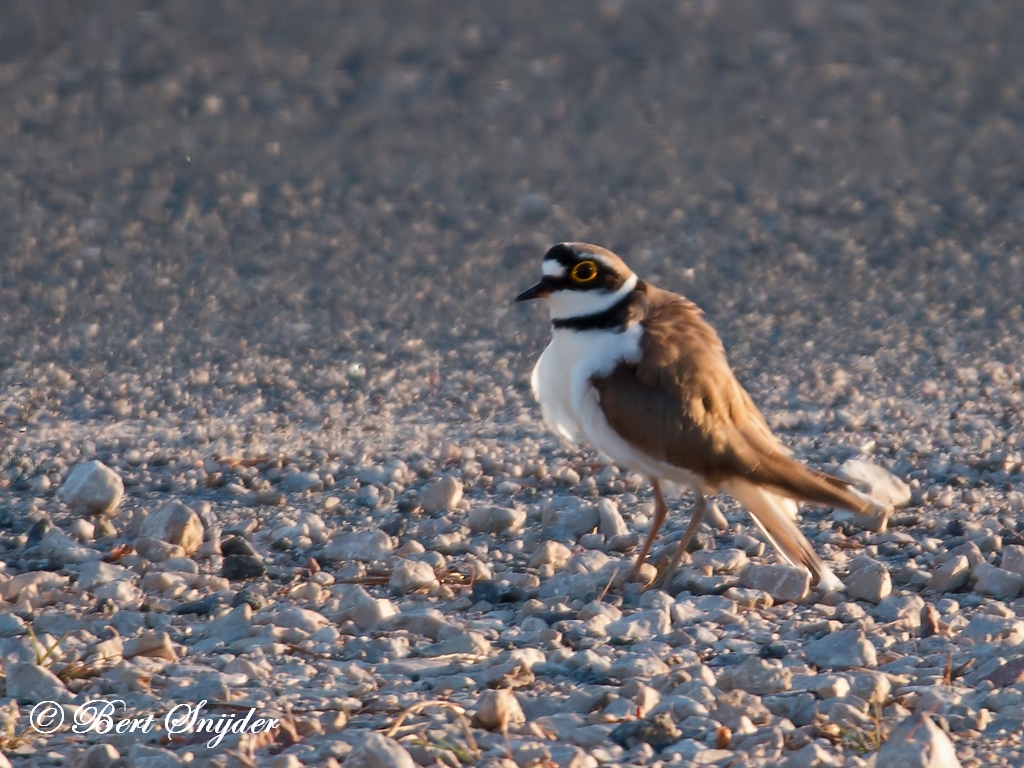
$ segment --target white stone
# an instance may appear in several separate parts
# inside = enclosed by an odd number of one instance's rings
[[[549,506],[542,514],[542,522],[545,526],[554,525],[561,525],[568,529],[574,536],[578,537],[590,532],[597,528],[600,522],[600,515],[596,505],[589,502],[578,500],[561,509],[556,506]]]
[[[986,562],[982,562],[975,568],[973,575],[975,579],[974,590],[979,594],[995,598],[999,600],[1011,600],[1018,596],[1024,583],[1024,577],[1017,573],[995,567]]]
[[[667,634],[671,629],[671,620],[668,610],[648,610],[635,613],[608,624],[606,630],[610,639],[620,642],[644,640]]]
[[[133,575],[130,570],[119,565],[97,561],[84,563],[79,569],[77,586],[82,589],[90,590],[98,586],[112,582],[130,579]]]
[[[139,536],[154,538],[183,548],[186,554],[193,554],[203,542],[204,528],[200,518],[191,508],[179,501],[172,501],[155,512],[147,514],[139,528]]]
[[[629,530],[615,502],[606,498],[601,498],[598,502],[597,508],[599,517],[598,532],[602,534],[607,538],[623,535],[628,535]]]
[[[334,591],[340,600],[340,609],[339,620],[350,619],[361,629],[365,631],[386,622],[400,612],[390,600],[373,598],[361,585],[346,585],[335,587]]]
[[[8,580],[0,583],[0,598],[6,601],[16,601],[21,593],[29,588],[34,587],[40,592],[50,589],[64,587],[68,582],[68,577],[50,571],[33,571],[15,576]]]
[[[82,546],[65,534],[59,528],[53,527],[46,531],[40,543],[40,552],[46,556],[50,561],[61,565],[85,563],[102,559],[102,553],[97,550]]]
[[[529,561],[529,567],[538,567],[544,565],[550,565],[554,570],[559,570],[565,567],[572,555],[571,550],[562,543],[553,541],[546,541],[539,545]]]
[[[1001,567],[1005,570],[1024,576],[1024,546],[1020,545],[1006,545],[1002,552]]]
[[[249,636],[253,633],[252,610],[248,603],[243,603],[205,625],[203,629],[207,637],[220,640],[227,644]]]
[[[749,559],[744,551],[736,548],[724,548],[713,550],[699,550],[691,555],[691,565],[695,568],[701,568],[710,567],[715,573],[739,571],[748,564]]]
[[[72,470],[59,490],[58,494],[75,513],[82,515],[113,514],[123,498],[124,486],[120,477],[116,472],[100,462],[94,460],[79,465]]]
[[[832,633],[807,645],[805,649],[805,657],[809,663],[820,669],[829,669],[842,670],[857,667],[877,667],[877,655],[874,647],[861,629],[849,629]]]
[[[340,532],[337,536],[325,550],[324,557],[329,560],[359,560],[369,562],[383,559],[388,556],[395,547],[395,543],[389,535],[378,529],[364,532]]]
[[[6,689],[6,697],[16,699],[19,703],[34,704],[44,701],[63,701],[70,698],[70,694],[61,680],[52,672],[48,669],[29,662],[19,662],[7,666]]]
[[[790,690],[792,686],[792,670],[783,667],[780,661],[762,659],[752,655],[739,664],[723,668],[718,674],[717,687],[724,691],[740,689],[752,694],[762,696]]]
[[[429,563],[410,560],[401,560],[393,569],[389,582],[389,587],[403,594],[409,593],[422,588],[432,588],[438,585],[438,581],[434,569]]]
[[[421,505],[427,513],[434,513],[445,509],[450,510],[455,508],[461,500],[464,492],[462,483],[450,476],[445,476],[429,484],[422,493]]]
[[[521,529],[527,518],[527,514],[525,510],[495,506],[473,508],[468,515],[468,523],[470,528],[473,532],[496,533],[511,533]]]
[[[830,768],[837,765],[833,756],[818,744],[813,742],[789,754],[785,761],[781,764],[782,768]]]
[[[966,585],[970,578],[971,572],[970,562],[966,556],[958,555],[943,564],[933,572],[927,583],[928,588],[937,592],[957,591]]]
[[[889,768],[961,768],[961,764],[957,756],[955,748],[948,736],[925,713],[914,713],[897,726],[877,754],[876,766]]]
[[[370,730],[359,745],[352,749],[346,757],[343,764],[344,768],[417,768],[416,764],[406,749],[396,741]]]
[[[751,564],[741,573],[741,582],[746,588],[756,589],[766,592],[777,602],[802,600],[808,594],[810,586],[810,575],[807,570],[794,566],[782,564],[770,565],[757,565]]]
[[[908,484],[890,472],[864,459],[852,459],[845,462],[840,469],[840,474],[858,489],[883,506],[898,507],[907,504],[911,498],[911,490]]]
[[[848,599],[854,600],[863,600],[877,604],[892,593],[892,580],[889,572],[884,564],[867,557],[860,557],[851,563],[851,571],[845,582]]]
[[[253,623],[258,624],[271,624],[277,627],[290,628],[296,628],[308,633],[312,633],[330,624],[329,620],[321,614],[315,611],[290,605],[280,606],[275,605],[262,609],[253,615]]]

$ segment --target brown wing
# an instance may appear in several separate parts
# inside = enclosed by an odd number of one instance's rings
[[[611,426],[627,441],[661,460],[704,476],[713,487],[730,478],[740,477],[800,500],[869,512],[873,506],[846,490],[848,483],[810,469],[791,458],[771,432],[765,420],[730,369],[721,340],[692,301],[648,287],[648,309],[643,324],[642,360],[636,364],[621,363],[606,377],[593,379],[603,410]]]

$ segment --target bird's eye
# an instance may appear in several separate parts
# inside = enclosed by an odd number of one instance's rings
[[[571,273],[571,278],[578,283],[587,283],[593,280],[597,277],[598,273],[597,265],[592,261],[581,261],[573,267]]]

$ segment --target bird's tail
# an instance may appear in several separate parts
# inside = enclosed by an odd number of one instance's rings
[[[750,514],[756,524],[782,559],[793,565],[806,568],[812,575],[812,582],[819,585],[826,591],[844,591],[844,585],[826,564],[818,557],[810,543],[796,524],[796,502],[743,479],[736,478],[722,483],[720,488],[737,500]]]

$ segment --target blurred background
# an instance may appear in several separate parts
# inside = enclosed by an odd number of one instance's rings
[[[0,15],[0,367],[44,363],[138,367],[160,362],[175,370],[257,349],[298,362],[395,350],[411,339],[452,354],[486,338],[524,372],[545,337],[543,317],[509,303],[535,276],[543,250],[561,239],[587,240],[614,248],[645,276],[703,304],[743,367],[771,370],[773,354],[879,355],[877,365],[960,356],[1019,362],[1024,277],[1024,4],[920,0],[832,3],[810,0],[502,2],[204,0],[200,2],[5,0]]]

